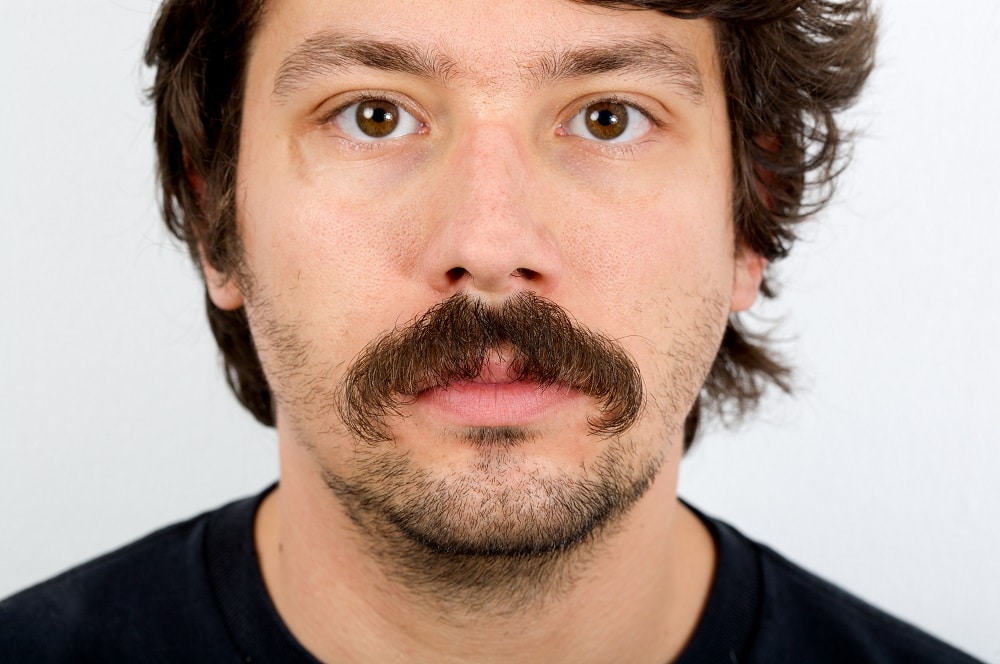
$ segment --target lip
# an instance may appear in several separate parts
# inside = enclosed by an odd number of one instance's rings
[[[517,379],[511,375],[510,366],[506,361],[487,361],[477,377],[471,380],[453,382],[446,386],[435,386],[422,391],[417,395],[416,404],[432,411],[440,417],[455,424],[474,427],[491,426],[522,426],[534,423],[553,411],[568,404],[580,396],[579,391],[564,384],[541,385],[535,381]]]

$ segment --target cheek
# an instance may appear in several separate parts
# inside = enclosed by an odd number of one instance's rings
[[[361,168],[319,169],[308,163],[309,155],[288,149],[275,151],[278,155],[258,153],[242,161],[249,166],[241,171],[238,210],[249,266],[262,288],[270,292],[282,314],[303,322],[307,334],[311,326],[323,326],[316,334],[334,332],[337,339],[365,341],[401,311],[395,298],[404,294],[400,290],[401,276],[412,271],[413,250],[419,240],[418,214],[410,196],[385,195],[394,185]],[[274,163],[288,164],[288,168],[273,168]]]
[[[243,237],[248,239],[248,257],[261,274],[275,274],[289,270],[314,276],[326,275],[346,284],[363,285],[390,268],[386,249],[401,242],[400,232],[405,226],[387,224],[387,220],[402,213],[386,205],[384,199],[376,204],[369,184],[351,177],[350,173],[307,173],[300,169],[270,169],[266,172],[256,172],[253,166],[262,162],[258,160],[245,160],[251,164],[241,179]]]
[[[723,175],[705,171],[700,173],[633,177],[628,183],[620,183],[612,196],[578,196],[576,201],[564,201],[564,209],[572,209],[575,222],[564,230],[566,261],[573,263],[573,272],[587,280],[586,289],[600,293],[603,302],[616,303],[621,314],[633,316],[659,304],[664,305],[681,294],[728,291],[732,283],[734,256],[729,181]]]

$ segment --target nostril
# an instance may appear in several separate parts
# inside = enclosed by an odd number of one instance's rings
[[[459,281],[468,273],[466,269],[461,267],[455,267],[446,271],[446,276],[451,283],[455,283]]]
[[[518,268],[512,273],[514,277],[515,276],[531,281],[535,280],[539,278],[539,273],[533,270],[526,268]]]

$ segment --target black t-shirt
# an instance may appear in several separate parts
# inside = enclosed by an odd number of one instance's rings
[[[110,662],[313,663],[318,661],[293,638],[271,603],[258,568],[253,541],[253,516],[265,492],[156,532],[131,544],[0,602],[0,662]],[[718,565],[706,609],[690,643],[677,661],[681,664],[792,663],[879,663],[902,662],[971,663],[976,661],[799,568],[766,547],[751,541],[725,523],[701,515],[717,545]]]

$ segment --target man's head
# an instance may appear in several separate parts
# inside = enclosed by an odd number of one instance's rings
[[[242,8],[191,1],[167,3],[152,38],[148,60],[157,66],[157,132],[168,222],[204,268],[211,321],[238,395],[261,421],[277,424],[284,445],[338,497],[346,512],[408,584],[471,588],[481,601],[500,588],[509,603],[516,578],[534,589],[562,576],[552,565],[612,529],[655,482],[668,482],[697,425],[699,394],[718,410],[752,406],[767,379],[784,386],[784,369],[740,330],[735,318],[764,289],[764,265],[787,252],[809,178],[828,184],[840,144],[831,113],[852,99],[870,66],[871,20],[864,4],[792,3],[778,11],[662,3],[661,12],[560,0],[492,4],[412,0],[368,6],[318,0],[275,0]]]

